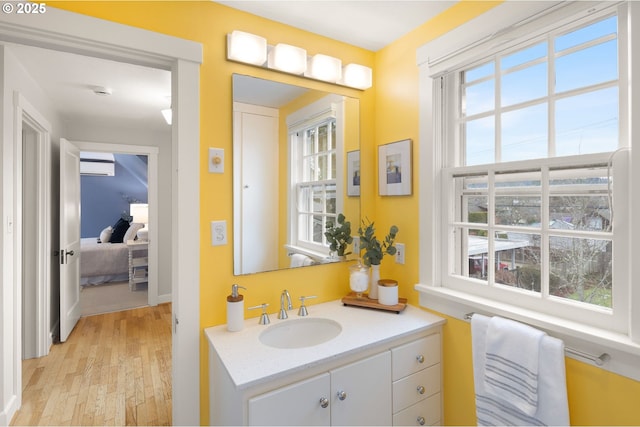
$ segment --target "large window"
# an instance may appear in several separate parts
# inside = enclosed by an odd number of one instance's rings
[[[630,236],[628,232],[629,184],[627,122],[628,98],[623,96],[626,85],[625,19],[619,19],[617,8],[611,7],[589,16],[564,21],[534,36],[526,35],[487,56],[466,61],[435,78],[434,90],[442,101],[435,117],[441,121],[442,185],[441,238],[434,248],[443,254],[438,265],[442,286],[506,303],[619,332],[628,332],[630,279],[628,272]]]
[[[297,244],[303,246],[328,246],[324,234],[326,221],[335,221],[336,211],[336,120],[332,118],[305,129],[297,134],[295,138],[298,146],[302,147],[296,160],[299,167],[299,176],[295,185],[296,189],[297,207],[296,212],[298,228]]]
[[[342,96],[327,96],[306,106],[287,117],[289,138],[289,179],[288,202],[289,220],[288,243],[291,250],[325,257],[328,252],[328,245],[324,234],[327,222],[334,221],[343,208],[343,189],[341,184],[343,176],[341,165],[343,160],[342,152],[344,144],[344,109]]]

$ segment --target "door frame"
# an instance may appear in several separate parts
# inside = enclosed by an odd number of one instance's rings
[[[158,158],[159,148],[155,146],[134,145],[73,140],[68,140],[83,152],[104,152],[133,155],[146,155],[148,159],[147,182],[147,200],[149,212],[148,235],[148,256],[149,260],[148,269],[148,299],[147,301],[150,306],[155,306],[159,304],[158,285],[158,227],[156,222],[158,210]]]
[[[51,333],[50,317],[51,257],[50,221],[51,215],[51,193],[48,189],[47,183],[51,174],[51,124],[20,92],[14,91],[13,102],[16,113],[14,126],[16,130],[14,146],[15,164],[20,166],[14,169],[14,177],[18,190],[16,194],[15,237],[15,266],[16,282],[21,285],[24,278],[22,272],[24,262],[22,255],[24,230],[23,219],[23,181],[22,176],[23,154],[23,145],[22,130],[25,123],[36,132],[36,196],[37,204],[35,211],[37,225],[36,230],[37,249],[34,262],[37,280],[35,324],[36,348],[36,357],[41,357],[48,354],[53,341]],[[19,328],[21,341],[23,329],[22,315],[19,316]],[[19,302],[23,298],[21,286],[17,290]],[[22,342],[19,348],[22,359]]]
[[[200,251],[199,246],[200,226],[199,183],[200,175],[200,66],[204,53],[200,43],[53,8],[48,8],[46,13],[27,20],[17,14],[0,14],[0,40],[169,70],[172,74],[172,103],[173,115],[172,138],[172,223],[171,227],[172,245],[172,424],[177,425],[200,425],[200,294],[199,283]],[[3,195],[2,210],[8,216],[2,219],[6,231],[0,236],[3,259],[9,260],[1,265],[3,280],[0,301],[5,319],[9,319],[13,334],[0,338],[1,376],[5,385],[0,390],[0,425],[8,424],[21,404],[21,332],[20,328],[21,302],[19,295],[15,258],[11,254],[20,243],[16,233],[12,232],[16,209],[16,195],[18,191],[14,175],[0,177],[0,188],[13,195]],[[21,170],[21,165],[15,165],[15,153],[5,150],[11,158],[1,160]],[[3,124],[14,127],[15,121]],[[3,135],[3,146],[9,143]]]

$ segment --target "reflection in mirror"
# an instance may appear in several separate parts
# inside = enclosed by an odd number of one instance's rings
[[[360,221],[359,178],[359,100],[344,96],[242,75],[233,75],[233,174],[234,196],[234,274],[238,275],[321,264],[346,259],[331,253],[325,232],[328,223],[335,223],[341,212],[351,224],[351,235],[356,236]],[[354,249],[351,243],[345,252],[348,260],[356,258],[357,254],[347,254]]]

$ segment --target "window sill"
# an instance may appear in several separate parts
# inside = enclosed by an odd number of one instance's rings
[[[305,255],[309,257],[313,260],[315,264],[324,264],[341,261],[340,260],[331,258],[324,253],[304,248],[303,247],[286,244],[284,246],[287,251],[289,255],[294,254],[300,254]]]
[[[540,329],[555,337],[562,339],[566,346],[584,353],[597,357],[606,352],[612,358],[599,367],[606,370],[635,380],[640,382],[640,344],[632,341],[628,336],[600,329],[514,306],[467,294],[462,292],[440,287],[418,284],[414,287],[419,293],[419,302],[421,306],[466,321],[465,315],[469,313],[477,313],[491,316],[496,315],[525,323]],[[582,361],[587,361],[583,357],[567,352],[567,356]]]

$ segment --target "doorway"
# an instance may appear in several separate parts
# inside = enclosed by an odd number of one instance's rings
[[[174,122],[171,139],[171,166],[167,169],[173,191],[170,206],[173,218],[166,232],[175,237],[171,244],[171,282],[177,284],[172,288],[173,420],[175,424],[190,425],[199,424],[200,342],[199,309],[199,170],[194,164],[199,165],[199,67],[202,61],[202,46],[197,43],[64,11],[51,9],[36,22],[29,20],[14,21],[12,16],[0,15],[0,33],[14,41],[35,46],[45,46],[62,51],[73,51],[124,62],[142,64],[172,71],[172,98]],[[22,314],[21,293],[21,230],[3,236],[3,287],[16,287],[15,291],[6,291],[11,298],[2,301],[3,317],[14,321],[10,322],[13,335],[3,337],[2,356],[6,363],[0,367],[5,386],[0,409],[0,424],[7,424],[21,403],[21,318]],[[9,149],[10,158],[4,160],[20,173],[6,173],[2,178],[2,186],[14,195],[4,198],[3,207],[11,215],[6,218],[6,225],[11,230],[14,226],[13,220],[21,217],[21,201],[18,196],[21,189],[21,155]],[[6,130],[5,135],[15,135],[16,122],[6,114],[2,119]],[[6,94],[19,89],[6,80]],[[3,144],[17,144],[6,140]]]

